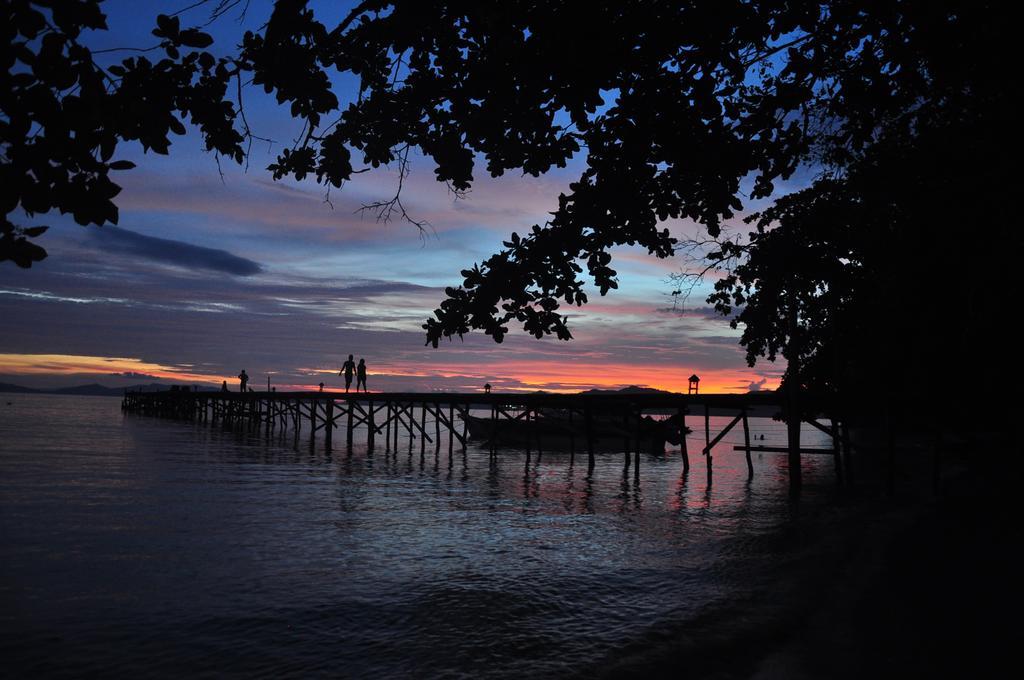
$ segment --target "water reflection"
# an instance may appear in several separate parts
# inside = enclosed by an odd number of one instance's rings
[[[14,605],[0,615],[3,651],[31,663],[72,664],[83,674],[102,668],[121,675],[186,673],[210,655],[238,657],[238,673],[263,676],[285,668],[343,669],[347,676],[454,675],[559,676],[589,668],[600,655],[642,638],[647,630],[698,612],[724,595],[734,596],[758,585],[773,529],[789,519],[784,455],[755,458],[755,479],[748,482],[743,455],[716,448],[714,481],[710,488],[698,462],[686,476],[678,451],[659,456],[639,452],[628,467],[622,455],[598,455],[594,468],[567,452],[454,447],[453,453],[402,437],[370,451],[358,430],[351,449],[285,433],[255,433],[119,415],[117,401],[85,398],[73,407],[39,398],[32,408],[0,421],[3,530],[0,566],[0,597]],[[831,466],[810,460],[805,470],[808,502],[832,487]],[[56,636],[67,643],[49,650],[44,641]]]

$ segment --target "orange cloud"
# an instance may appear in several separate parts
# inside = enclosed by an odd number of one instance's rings
[[[134,358],[55,354],[0,354],[0,373],[14,375],[55,375],[141,373],[154,377],[180,381],[210,383],[219,384],[226,376],[190,372],[189,367],[169,366],[145,361]]]

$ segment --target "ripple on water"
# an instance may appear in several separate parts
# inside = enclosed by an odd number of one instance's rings
[[[122,416],[116,399],[21,395],[0,415],[0,602],[0,652],[27,673],[58,676],[111,673],[136,677],[227,673],[241,676],[458,677],[562,676],[584,668],[628,645],[644,644],[653,632],[757,588],[764,566],[787,550],[774,536],[794,511],[786,499],[783,457],[757,457],[755,481],[747,484],[745,464],[726,441],[716,456],[714,484],[707,489],[699,455],[686,478],[678,454],[642,456],[639,481],[617,456],[601,456],[593,473],[565,454],[501,451],[494,462],[484,450],[411,452],[403,441],[397,451],[325,450],[320,443],[228,431],[206,426]],[[811,463],[805,472],[811,496],[830,487],[829,466]],[[771,435],[778,424],[760,424]]]

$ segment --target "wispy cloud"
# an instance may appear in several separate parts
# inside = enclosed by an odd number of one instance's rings
[[[262,268],[258,263],[223,250],[194,245],[180,241],[149,236],[109,225],[88,232],[92,241],[105,252],[127,254],[149,260],[191,269],[201,269],[241,276],[250,276],[261,272]]]

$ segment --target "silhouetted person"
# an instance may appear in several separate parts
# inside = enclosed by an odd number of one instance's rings
[[[238,377],[240,381],[240,391],[244,393],[247,391],[247,385],[249,377],[244,369],[243,369]]]
[[[323,392],[324,387],[324,383],[320,381],[319,386],[319,392]]]
[[[361,358],[358,364],[356,372],[357,374],[357,393],[358,393],[360,385],[362,385],[364,393],[367,392],[366,383],[366,368],[365,359]]]
[[[349,391],[353,376],[356,366],[353,360],[353,355],[350,354],[347,361],[343,365],[342,369],[339,373],[339,375],[344,375],[345,379],[345,389],[346,393]],[[357,388],[358,390],[358,383]]]
[[[221,391],[223,392],[227,392],[229,391],[226,380],[225,380],[223,381],[222,382]]]
[[[490,383],[485,383],[484,388],[485,394],[489,394],[491,391],[491,387]]]

